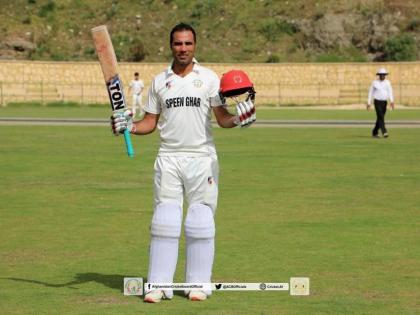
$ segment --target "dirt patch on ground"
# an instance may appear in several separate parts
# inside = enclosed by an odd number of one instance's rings
[[[81,304],[95,304],[106,305],[127,304],[133,304],[134,299],[129,299],[121,294],[120,296],[111,295],[99,296],[93,296],[77,297],[76,302],[76,303]]]

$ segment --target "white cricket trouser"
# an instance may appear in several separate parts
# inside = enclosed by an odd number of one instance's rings
[[[184,193],[189,205],[198,204],[204,204],[210,207],[214,214],[217,208],[218,186],[218,180],[219,170],[217,156],[178,157],[176,156],[158,156],[155,162],[155,177],[154,182],[155,200],[155,205],[162,203],[178,203],[182,208]]]
[[[138,113],[141,115],[143,111],[142,106],[142,93],[138,94],[133,94],[132,99],[132,111],[134,116],[136,115],[137,111],[137,109],[139,109]]]

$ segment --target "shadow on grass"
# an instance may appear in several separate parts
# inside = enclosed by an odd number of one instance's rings
[[[77,290],[78,288],[73,286],[79,285],[90,282],[95,282],[116,290],[120,291],[122,294],[124,291],[123,285],[124,281],[124,277],[134,277],[136,276],[120,275],[108,275],[96,273],[80,273],[75,276],[74,280],[64,283],[50,283],[42,281],[30,279],[16,278],[12,277],[4,278],[0,278],[1,279],[30,283],[41,285],[48,287],[56,288],[65,287]],[[185,298],[185,294],[184,291],[178,291],[173,291],[174,295]],[[147,283],[147,278],[143,278],[143,283]]]
[[[4,279],[22,282],[32,283],[42,285],[48,287],[55,287],[53,288],[62,287],[67,287],[71,289],[79,289],[73,286],[91,282],[95,282],[116,290],[123,292],[123,285],[124,277],[131,277],[127,275],[109,275],[97,273],[80,273],[75,275],[74,280],[64,283],[50,283],[37,280],[17,278],[12,277],[6,278],[1,278]]]

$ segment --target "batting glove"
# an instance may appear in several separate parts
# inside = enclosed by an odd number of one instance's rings
[[[112,131],[115,136],[118,136],[119,134],[123,134],[126,129],[127,129],[131,132],[132,132],[134,128],[133,123],[133,114],[131,110],[127,110],[123,112],[118,112],[114,113],[111,117],[110,124],[111,122]]]
[[[236,110],[237,114],[235,122],[235,124],[240,126],[241,128],[246,127],[248,127],[256,121],[256,113],[255,106],[250,98],[248,100],[241,102],[236,105]]]

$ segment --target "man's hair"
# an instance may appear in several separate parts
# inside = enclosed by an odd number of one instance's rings
[[[188,24],[182,22],[173,27],[172,31],[171,29],[170,38],[170,46],[172,45],[173,41],[173,35],[175,32],[184,31],[190,31],[193,33],[194,41],[195,44],[196,40],[196,33],[192,26]]]
[[[140,74],[137,72],[135,72],[134,75],[137,76]]]

